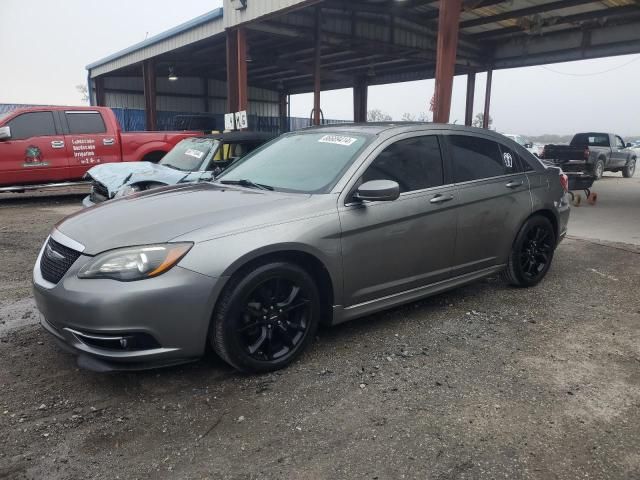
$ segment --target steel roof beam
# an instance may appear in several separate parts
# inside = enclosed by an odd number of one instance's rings
[[[517,10],[513,10],[498,14],[465,21],[461,22],[460,27],[463,29],[497,22],[505,20],[515,19],[542,13],[547,13],[556,10],[563,9],[591,3],[597,3],[593,0],[561,0],[525,8]]]
[[[580,13],[566,16],[556,16],[543,19],[539,27],[543,29],[550,26],[573,24],[580,22],[587,22],[591,20],[598,22],[599,25],[605,24],[618,17],[624,16],[623,21],[629,20],[628,14],[636,13],[640,17],[640,7],[633,5]],[[519,33],[527,34],[526,30],[519,26],[493,30],[472,35],[472,38],[485,39],[493,39],[497,37]]]

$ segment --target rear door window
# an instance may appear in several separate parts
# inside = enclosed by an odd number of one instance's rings
[[[515,151],[508,147],[500,143],[499,145],[502,155],[504,171],[505,175],[520,173],[525,169],[525,165],[529,166],[524,159]]]
[[[461,135],[452,135],[448,137],[454,169],[454,176],[457,183],[505,175],[514,172],[514,165],[517,165],[517,157],[504,155],[497,142],[480,137]]]
[[[69,128],[71,134],[95,134],[106,133],[106,127],[102,116],[99,112],[81,111],[67,111],[65,114]]]
[[[438,138],[434,135],[414,137],[398,141],[388,147],[378,155],[368,168],[362,178],[362,182],[374,180],[390,180],[395,181],[399,184],[401,193],[424,189],[443,185],[443,168],[442,157]]]
[[[11,140],[22,140],[34,137],[47,136],[53,136],[57,134],[54,121],[53,113],[49,111],[43,112],[33,112],[21,114],[8,122],[11,132]]]

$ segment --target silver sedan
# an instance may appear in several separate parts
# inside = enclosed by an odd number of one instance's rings
[[[202,357],[208,344],[228,363],[243,371],[262,372],[281,368],[293,361],[313,339],[319,324],[333,325],[500,273],[513,285],[530,288],[542,280],[550,268],[556,246],[566,233],[569,211],[566,178],[558,168],[546,167],[519,144],[490,131],[449,125],[417,124],[332,125],[284,135],[248,155],[213,182],[171,187],[140,193],[79,212],[60,222],[45,241],[33,271],[34,291],[43,327],[79,359],[79,365],[96,370],[124,370],[176,364]]]

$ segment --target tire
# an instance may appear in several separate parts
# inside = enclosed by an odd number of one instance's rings
[[[273,371],[286,367],[298,357],[314,337],[318,327],[321,309],[318,289],[311,275],[297,265],[281,261],[273,261],[241,270],[230,279],[214,312],[210,341],[216,353],[229,364],[240,371],[256,373]]]
[[[529,218],[522,226],[513,244],[504,274],[505,280],[512,285],[518,287],[531,287],[539,283],[546,275],[551,265],[556,245],[556,238],[552,223],[545,217],[536,215]]]
[[[634,176],[636,165],[636,159],[634,158],[629,161],[629,163],[622,169],[622,173],[624,178],[630,178]]]
[[[605,169],[605,164],[603,160],[602,159],[598,159],[594,165],[594,167],[593,172],[596,179],[596,180],[600,180],[602,177],[604,173]]]

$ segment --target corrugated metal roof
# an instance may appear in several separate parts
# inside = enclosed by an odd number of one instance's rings
[[[152,37],[125,49],[108,56],[86,66],[86,69],[91,71],[93,77],[107,72],[93,72],[98,68],[119,60],[121,62],[116,62],[113,67],[105,70],[113,70],[144,59],[152,57],[160,53],[203,39],[225,30],[222,24],[223,12],[222,7],[214,10]],[[167,40],[175,40],[179,40],[165,48],[153,49]],[[131,57],[134,56],[140,58],[132,58],[130,62],[122,61],[126,57]],[[219,28],[202,28],[219,23]],[[147,51],[146,55],[133,55],[143,51]],[[188,36],[189,33],[195,33],[195,35]]]

